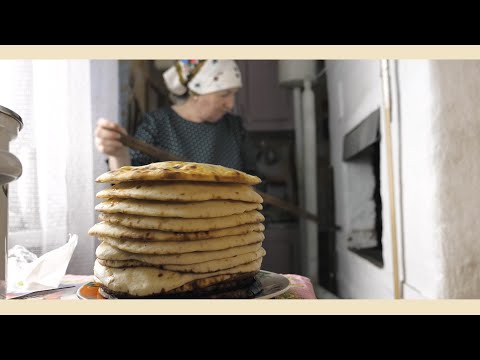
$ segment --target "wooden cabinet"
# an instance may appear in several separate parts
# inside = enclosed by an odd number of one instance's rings
[[[293,96],[291,89],[279,86],[278,75],[278,60],[238,60],[237,62],[240,68],[242,75],[243,86],[238,93],[236,111],[243,119],[245,128],[250,131],[265,131],[288,130],[294,129]]]
[[[120,119],[120,124],[126,128],[128,133],[133,135],[139,124],[142,117],[145,113],[169,104],[168,91],[162,79],[162,70],[157,69],[153,60],[119,60],[121,110]]]

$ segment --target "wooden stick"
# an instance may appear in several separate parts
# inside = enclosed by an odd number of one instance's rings
[[[320,225],[320,219],[315,215],[309,212],[304,209],[300,208],[293,204],[284,200],[271,195],[261,191],[257,189],[254,189],[263,199],[266,203],[276,206],[295,214],[302,216],[315,222]]]
[[[388,60],[381,60],[381,76],[383,81],[384,117],[385,139],[387,153],[386,157],[388,180],[389,199],[390,207],[391,236],[392,238],[392,266],[393,274],[394,296],[395,299],[399,299],[402,297],[399,276],[398,254],[397,237],[396,215],[395,196],[394,182],[393,161],[392,147],[391,130],[391,102],[389,66]]]
[[[138,150],[152,157],[161,161],[188,161],[184,159],[159,148],[144,142],[129,135],[124,134],[119,131],[113,129],[109,129],[120,134],[120,142],[126,146],[136,150]],[[320,219],[315,215],[299,207],[292,203],[263,192],[254,188],[255,191],[263,198],[266,203],[279,207],[296,215],[304,217],[321,225]],[[322,226],[317,227],[319,231],[335,231],[341,228],[335,225],[334,227]]]
[[[133,149],[138,150],[160,161],[185,161],[185,160],[175,155],[156,147],[137,139],[131,136],[118,132],[121,136],[120,141],[124,145]],[[117,132],[116,130],[110,129],[112,130]]]

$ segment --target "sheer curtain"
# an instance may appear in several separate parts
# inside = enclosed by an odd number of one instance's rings
[[[0,104],[18,113],[24,121],[24,127],[16,140],[12,141],[10,151],[19,158],[23,166],[23,175],[9,186],[9,248],[19,243],[39,255],[65,244],[70,232],[79,235],[79,241],[67,272],[77,274],[92,274],[96,241],[87,235],[88,228],[95,223],[95,192],[99,190],[94,181],[95,177],[107,170],[102,156],[94,150],[93,134],[97,116],[103,116],[118,119],[118,61],[64,60],[0,60]]]

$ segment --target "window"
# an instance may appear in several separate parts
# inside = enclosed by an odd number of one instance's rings
[[[93,135],[96,118],[102,116],[118,117],[118,67],[115,61],[61,60],[0,60],[0,101],[2,105],[18,113],[24,121],[24,126],[17,139],[10,142],[10,150],[22,161],[23,175],[9,186],[9,232],[8,249],[19,243],[39,256],[68,242],[68,233],[76,233],[80,238],[67,272],[81,274],[92,274],[96,242],[86,234],[95,221],[95,177],[107,169],[101,155],[94,150]]]
[[[344,136],[344,160],[347,164],[349,208],[349,223],[348,248],[352,251],[378,266],[383,268],[382,241],[382,200],[380,194],[380,146],[379,142],[380,136],[379,129],[380,113],[378,109],[366,117],[357,127]]]

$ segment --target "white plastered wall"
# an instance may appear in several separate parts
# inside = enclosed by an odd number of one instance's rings
[[[480,129],[480,61],[431,61],[432,96],[433,100],[431,135],[434,141],[432,151],[435,172],[438,184],[435,200],[438,215],[435,219],[436,234],[440,242],[444,272],[442,279],[442,296],[446,298],[480,298],[480,247],[478,239],[480,232],[480,189],[480,143],[479,139]]]
[[[83,73],[77,72],[73,73],[77,81],[71,84],[75,87],[89,87],[89,91],[76,91],[84,95],[76,112],[72,111],[72,116],[78,117],[78,123],[82,125],[83,130],[80,135],[78,128],[71,128],[72,138],[76,145],[74,149],[81,149],[82,154],[70,154],[73,159],[78,158],[71,164],[69,172],[71,182],[77,184],[77,188],[83,188],[83,192],[71,191],[69,195],[69,203],[75,204],[69,208],[69,231],[79,235],[79,242],[68,267],[67,273],[74,274],[92,274],[95,257],[95,250],[98,244],[94,237],[88,236],[87,231],[96,222],[97,214],[93,209],[99,201],[94,195],[104,187],[94,182],[95,177],[108,170],[104,155],[94,149],[94,139],[93,134],[97,119],[103,117],[115,120],[119,118],[119,104],[118,97],[119,91],[118,60],[90,60],[83,63]],[[91,181],[84,182],[87,175]]]
[[[480,226],[478,205],[480,184],[480,140],[480,61],[469,61],[391,60],[393,97],[392,132],[400,270],[404,298],[480,298],[480,248],[478,241]],[[343,230],[337,233],[337,274],[339,295],[348,298],[393,298],[390,219],[386,169],[384,136],[381,141],[381,193],[383,204],[383,246],[384,268],[379,268],[349,251],[346,246],[348,229],[349,204],[348,177],[347,166],[342,160],[343,136],[377,107],[381,105],[380,61],[328,61],[327,67],[332,155],[335,179],[336,220]],[[383,134],[383,110],[380,128]]]
[[[388,268],[390,268],[390,258],[384,256],[385,267],[381,269],[347,249],[347,237],[350,231],[350,218],[352,209],[349,205],[355,193],[350,191],[348,167],[343,161],[343,139],[345,135],[376,109],[381,105],[380,61],[330,61],[326,62],[327,70],[327,83],[329,98],[329,113],[331,148],[331,163],[334,168],[335,208],[336,223],[343,229],[337,233],[336,243],[337,259],[337,285],[340,297],[347,298],[391,298],[392,288]],[[384,254],[388,254],[388,248],[384,241]],[[388,229],[384,228],[384,238],[388,236]],[[383,150],[380,157],[383,164]]]

